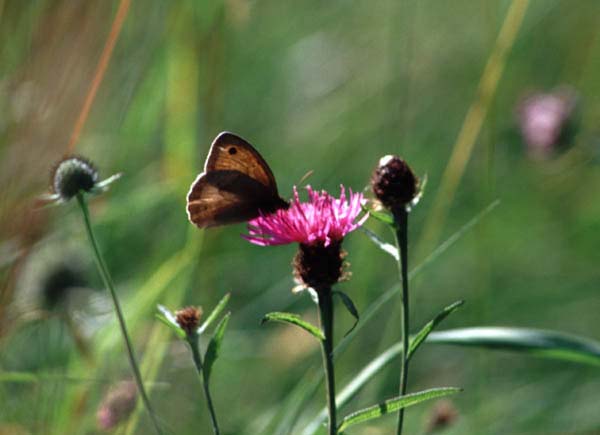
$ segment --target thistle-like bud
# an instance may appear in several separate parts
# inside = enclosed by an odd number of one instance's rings
[[[176,312],[176,321],[179,326],[185,331],[188,336],[194,334],[197,329],[199,325],[199,321],[201,317],[202,313],[202,308],[190,306],[177,311]]]
[[[58,196],[62,202],[66,202],[75,196],[80,192],[90,192],[95,186],[98,181],[98,172],[92,163],[82,157],[72,156],[64,159],[57,163],[52,173],[52,179],[51,183],[53,192]]]
[[[372,189],[377,199],[388,209],[393,212],[400,210],[401,207],[405,207],[411,203],[418,194],[418,180],[410,168],[405,161],[396,156],[388,155],[381,158],[377,167],[373,173],[371,181]]]
[[[96,413],[97,424],[100,429],[104,431],[109,431],[113,429],[129,417],[129,416],[135,408],[137,397],[137,389],[136,384],[132,381],[122,381],[109,391],[104,398]]]
[[[106,191],[113,182],[120,178],[121,174],[115,174],[99,182],[98,172],[91,162],[81,157],[75,156],[69,156],[60,161],[54,166],[51,179],[51,187],[52,193],[42,195],[40,199],[47,201],[58,203],[63,203],[67,202],[75,196],[82,192],[94,194],[98,194]]]
[[[331,242],[327,247],[322,244],[309,245],[301,243],[293,262],[294,268],[294,274],[296,278],[303,286],[313,288],[318,292],[323,291],[327,291],[344,277],[344,258],[346,254],[341,248],[341,241]]]

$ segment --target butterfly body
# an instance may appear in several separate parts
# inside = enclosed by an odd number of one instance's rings
[[[203,171],[192,184],[187,197],[187,211],[189,220],[197,226],[202,228],[236,223],[251,220],[262,213],[267,214],[288,207],[288,203],[279,196],[275,179],[268,165],[259,153],[246,141],[233,133],[222,132],[213,140]]]

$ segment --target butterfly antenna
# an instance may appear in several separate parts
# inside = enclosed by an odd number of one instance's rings
[[[308,172],[304,174],[298,182],[298,185],[301,185],[309,178],[314,174],[314,170],[309,170]]]

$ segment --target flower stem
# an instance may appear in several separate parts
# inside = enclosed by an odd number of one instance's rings
[[[201,377],[204,393],[212,423],[213,431],[215,435],[219,435],[220,432],[212,400],[209,389],[209,380],[206,375],[206,373],[203,369],[203,365],[202,358],[198,349],[198,336],[188,336],[187,340],[192,352],[193,359],[199,376]]]
[[[408,277],[408,236],[407,232],[408,228],[408,213],[403,206],[401,209],[394,212],[394,216],[396,225],[396,240],[400,253],[400,259],[398,263],[400,278],[402,283],[401,298],[401,316],[402,320],[401,337],[402,343],[400,375],[399,396],[406,395],[408,375],[408,369],[409,323],[409,300]],[[397,435],[401,435],[403,426],[404,414],[404,409],[400,409],[398,414]]]
[[[318,292],[319,308],[319,318],[321,327],[324,333],[325,339],[321,342],[322,346],[322,354],[323,364],[327,385],[327,403],[329,419],[328,430],[329,435],[335,435],[337,432],[336,409],[335,390],[335,378],[333,360],[333,302],[331,289],[325,289]]]
[[[86,230],[94,255],[95,261],[105,286],[109,289],[120,328],[126,347],[130,363],[139,392],[143,402],[150,416],[155,429],[158,434],[163,435],[143,385],[140,371],[134,355],[133,347],[127,330],[125,321],[119,301],[110,275],[103,257],[99,249],[91,224],[88,206],[84,194],[81,192],[77,194],[77,200],[82,212]]]

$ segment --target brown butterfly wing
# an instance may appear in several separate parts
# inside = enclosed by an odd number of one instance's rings
[[[275,195],[277,195],[277,189],[276,182],[271,170],[266,162],[258,152],[246,141],[240,137],[230,132],[222,132],[216,137],[211,146],[205,165],[205,173],[221,170],[227,170],[238,171],[261,183],[271,191]]]
[[[287,208],[288,204],[278,196],[277,189],[272,172],[264,160],[253,147],[241,138],[230,133],[221,133],[212,144],[205,166],[205,170],[195,181],[192,185],[187,200],[187,209],[189,220],[200,228],[229,224],[246,221],[258,216],[260,212],[269,213],[281,208]]]

